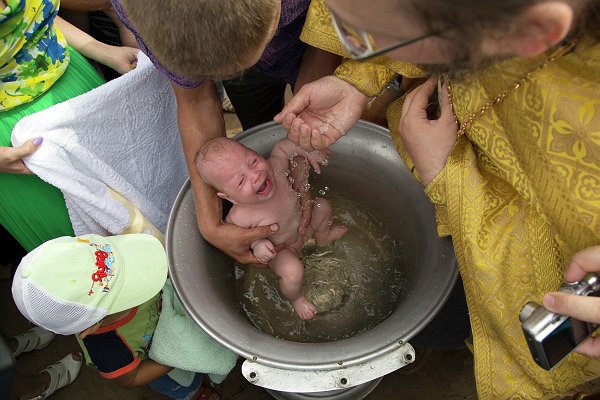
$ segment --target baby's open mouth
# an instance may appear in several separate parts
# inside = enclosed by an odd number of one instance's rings
[[[268,178],[266,178],[262,185],[259,188],[256,193],[259,195],[266,195],[270,189],[270,179]]]

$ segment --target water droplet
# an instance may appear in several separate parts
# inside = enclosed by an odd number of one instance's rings
[[[325,191],[328,191],[329,189],[328,185],[327,187],[326,185],[324,188]]]
[[[316,204],[317,207],[321,207],[321,204],[319,203]]]
[[[321,195],[325,195],[325,191],[321,189],[320,191],[319,189],[319,194]]]

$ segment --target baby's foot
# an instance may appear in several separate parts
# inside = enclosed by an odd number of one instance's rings
[[[325,239],[317,240],[317,236],[315,233],[315,241],[318,246],[324,246],[342,237],[347,233],[348,229],[345,225],[332,225],[329,230],[329,232]]]
[[[295,311],[302,320],[308,320],[312,319],[317,312],[316,307],[304,296],[302,296],[297,299],[291,303]]]

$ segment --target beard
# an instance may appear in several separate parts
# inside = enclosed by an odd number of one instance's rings
[[[429,74],[442,74],[446,75],[452,80],[458,80],[465,76],[485,69],[495,64],[511,57],[507,55],[498,55],[490,56],[482,54],[480,49],[475,46],[459,47],[455,47],[450,50],[449,62],[442,64],[427,64],[422,66]]]

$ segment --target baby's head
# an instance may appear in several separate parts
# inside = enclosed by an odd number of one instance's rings
[[[167,261],[164,249],[160,241],[151,235],[141,234],[131,234],[105,237],[97,235],[85,235],[77,237],[60,237],[44,243],[26,255],[18,266],[12,285],[13,298],[21,313],[33,323],[45,329],[59,334],[68,335],[81,332],[95,325],[108,315],[119,313],[137,306],[151,299],[162,289],[167,277]]]
[[[217,190],[218,196],[230,201],[234,204],[255,204],[270,198],[273,194],[274,184],[274,174],[270,163],[254,151],[234,140],[220,137],[212,139],[202,146],[195,158],[195,165],[198,172],[203,181]]]

